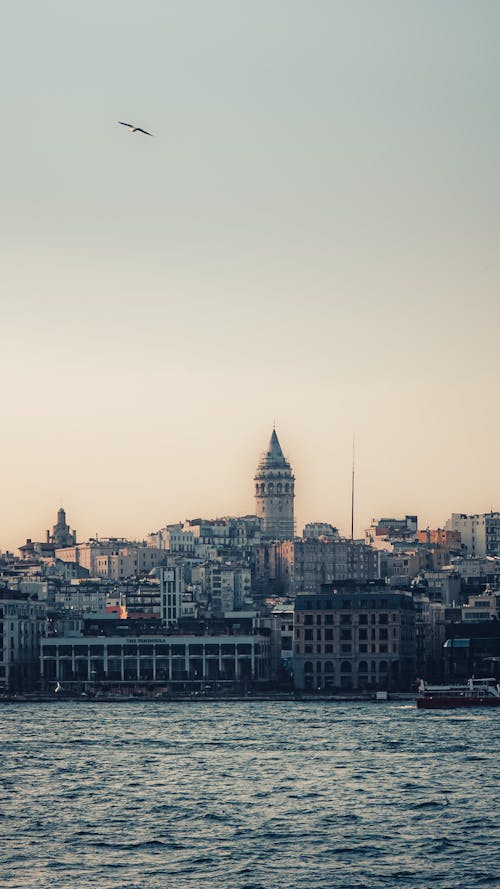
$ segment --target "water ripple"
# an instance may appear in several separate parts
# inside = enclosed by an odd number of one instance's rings
[[[40,704],[2,705],[0,740],[0,852],[3,862],[2,889],[166,889],[319,889],[444,889],[500,886],[500,835],[495,751],[499,725],[499,713],[423,713],[405,704],[205,702],[200,706],[178,703],[99,705],[61,702],[56,707]]]

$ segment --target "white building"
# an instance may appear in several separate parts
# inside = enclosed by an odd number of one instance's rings
[[[76,683],[128,683],[133,682],[174,683],[215,681],[220,682],[265,681],[270,678],[270,641],[268,635],[235,633],[218,636],[194,636],[180,635],[123,637],[119,636],[83,636],[77,639],[73,636],[48,638],[41,642],[42,678],[47,682]]]
[[[182,615],[182,566],[176,565],[175,566],[163,567],[160,570],[160,585],[161,619],[164,626],[169,627],[175,626]]]
[[[496,620],[500,619],[500,592],[491,591],[488,587],[484,594],[477,596],[471,596],[468,603],[462,607],[462,621],[470,622]]]
[[[452,514],[451,518],[446,522],[445,530],[458,531],[461,535],[462,549],[464,554],[481,557],[490,556],[500,556],[500,513],[491,511],[490,513],[470,515],[464,514]]]

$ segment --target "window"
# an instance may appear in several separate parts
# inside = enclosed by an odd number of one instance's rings
[[[360,628],[358,631],[359,640],[365,640],[367,639],[368,631],[366,628]]]
[[[368,618],[366,614],[360,614],[359,617],[359,625],[366,625],[368,622]]]
[[[351,641],[352,639],[352,630],[350,629],[341,629],[340,633],[340,637],[342,641]]]
[[[313,630],[311,629],[306,629],[304,632],[304,639],[307,641],[312,641],[313,637]]]
[[[342,614],[341,617],[341,624],[346,625],[351,625],[352,620],[351,615],[352,614]]]
[[[324,639],[327,640],[333,640],[333,628],[328,629],[327,627],[324,632]]]

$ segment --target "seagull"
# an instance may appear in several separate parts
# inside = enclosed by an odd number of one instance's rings
[[[118,123],[129,128],[130,132],[133,133],[137,132],[145,134],[150,136],[154,135],[150,133],[144,129],[139,127],[137,127],[132,124],[120,121]]]

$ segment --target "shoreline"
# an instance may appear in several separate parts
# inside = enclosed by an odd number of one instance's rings
[[[164,704],[187,703],[197,704],[218,702],[227,704],[244,702],[255,703],[285,703],[371,703],[416,702],[416,693],[409,693],[389,693],[383,698],[378,698],[374,695],[303,695],[299,694],[251,695],[220,696],[212,695],[181,695],[159,696],[124,695],[110,696],[93,696],[89,695],[81,696],[28,694],[10,695],[0,697],[0,704],[54,703],[58,704],[67,703],[89,704],[158,703]]]

